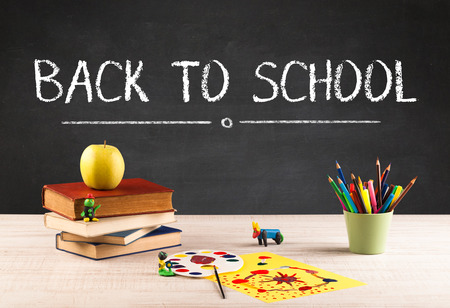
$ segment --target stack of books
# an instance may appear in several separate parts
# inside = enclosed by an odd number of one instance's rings
[[[56,235],[56,249],[97,260],[160,249],[181,246],[181,230],[169,227],[163,225],[175,222],[175,211],[172,205],[172,198],[173,190],[143,179],[124,179],[115,190],[95,190],[86,186],[83,182],[45,185],[42,191],[42,206],[52,212],[44,214],[44,223],[47,228],[62,231]],[[84,209],[84,201],[89,193],[95,197],[95,206],[100,205],[94,216],[100,221],[84,221],[81,215]]]

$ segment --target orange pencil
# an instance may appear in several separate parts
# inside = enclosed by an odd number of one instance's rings
[[[382,202],[382,198],[381,193],[382,195],[381,189],[382,191],[381,183],[381,179],[380,164],[378,156],[377,158],[376,164],[377,180],[377,203],[379,208],[381,208]]]

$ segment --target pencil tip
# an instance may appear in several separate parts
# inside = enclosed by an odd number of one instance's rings
[[[417,175],[411,182],[414,183],[415,183],[415,182],[418,177]]]

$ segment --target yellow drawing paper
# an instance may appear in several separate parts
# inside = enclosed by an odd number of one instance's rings
[[[244,261],[244,266],[238,271],[219,275],[222,285],[253,297],[268,303],[305,296],[324,293],[349,288],[365,285],[364,283],[348,278],[287,258],[268,252],[259,252],[240,256]],[[212,281],[216,281],[215,275],[204,277]]]

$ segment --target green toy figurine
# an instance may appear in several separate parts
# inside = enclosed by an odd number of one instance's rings
[[[99,220],[96,218],[95,217],[95,213],[101,205],[99,205],[94,208],[95,200],[94,202],[94,197],[92,194],[88,194],[87,197],[84,202],[84,209],[82,213],[81,212],[81,217],[84,217],[84,221],[86,222],[93,221],[95,222]]]
[[[164,276],[173,276],[176,274],[171,270],[172,266],[173,266],[171,261],[164,262],[168,255],[164,252],[162,251],[158,253],[159,263],[159,269],[158,271],[159,275]],[[166,268],[167,266],[167,270]]]

